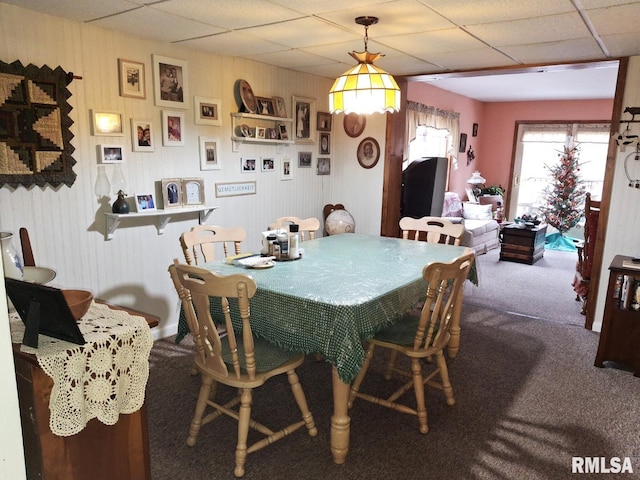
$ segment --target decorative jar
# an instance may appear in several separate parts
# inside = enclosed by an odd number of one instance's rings
[[[4,269],[4,275],[5,277],[23,280],[23,263],[17,251],[13,248],[12,244],[13,232],[0,232],[0,238]]]

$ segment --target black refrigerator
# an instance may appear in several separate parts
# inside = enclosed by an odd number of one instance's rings
[[[427,157],[412,161],[402,173],[402,188],[401,217],[420,218],[426,216],[441,216],[443,208],[445,191],[447,183],[448,169],[448,159],[443,157]]]

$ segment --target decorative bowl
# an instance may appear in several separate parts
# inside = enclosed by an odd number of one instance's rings
[[[65,289],[61,291],[71,311],[73,316],[76,321],[86,314],[92,302],[93,298],[92,292],[84,290]]]

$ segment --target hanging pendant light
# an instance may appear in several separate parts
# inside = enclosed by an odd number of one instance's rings
[[[364,52],[354,52],[348,53],[359,63],[345,72],[335,80],[329,94],[330,113],[347,113],[367,114],[388,112],[392,113],[400,110],[400,90],[394,78],[387,72],[375,66],[373,62],[384,56],[379,53],[371,53],[367,51],[368,35],[368,26],[378,23],[378,18],[365,16],[354,19],[356,23],[365,27]]]

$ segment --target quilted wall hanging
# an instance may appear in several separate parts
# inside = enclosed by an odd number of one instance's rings
[[[69,129],[73,122],[68,115],[72,108],[67,101],[71,94],[66,87],[74,78],[72,73],[67,73],[60,66],[53,70],[49,66],[38,67],[32,64],[25,67],[18,61],[8,64],[0,61],[0,187],[7,186],[15,188],[21,185],[28,187],[35,185],[42,187],[48,184],[55,188],[63,184],[69,186],[73,184],[76,178],[73,168],[76,162],[72,156],[74,148],[71,144],[72,134]]]

